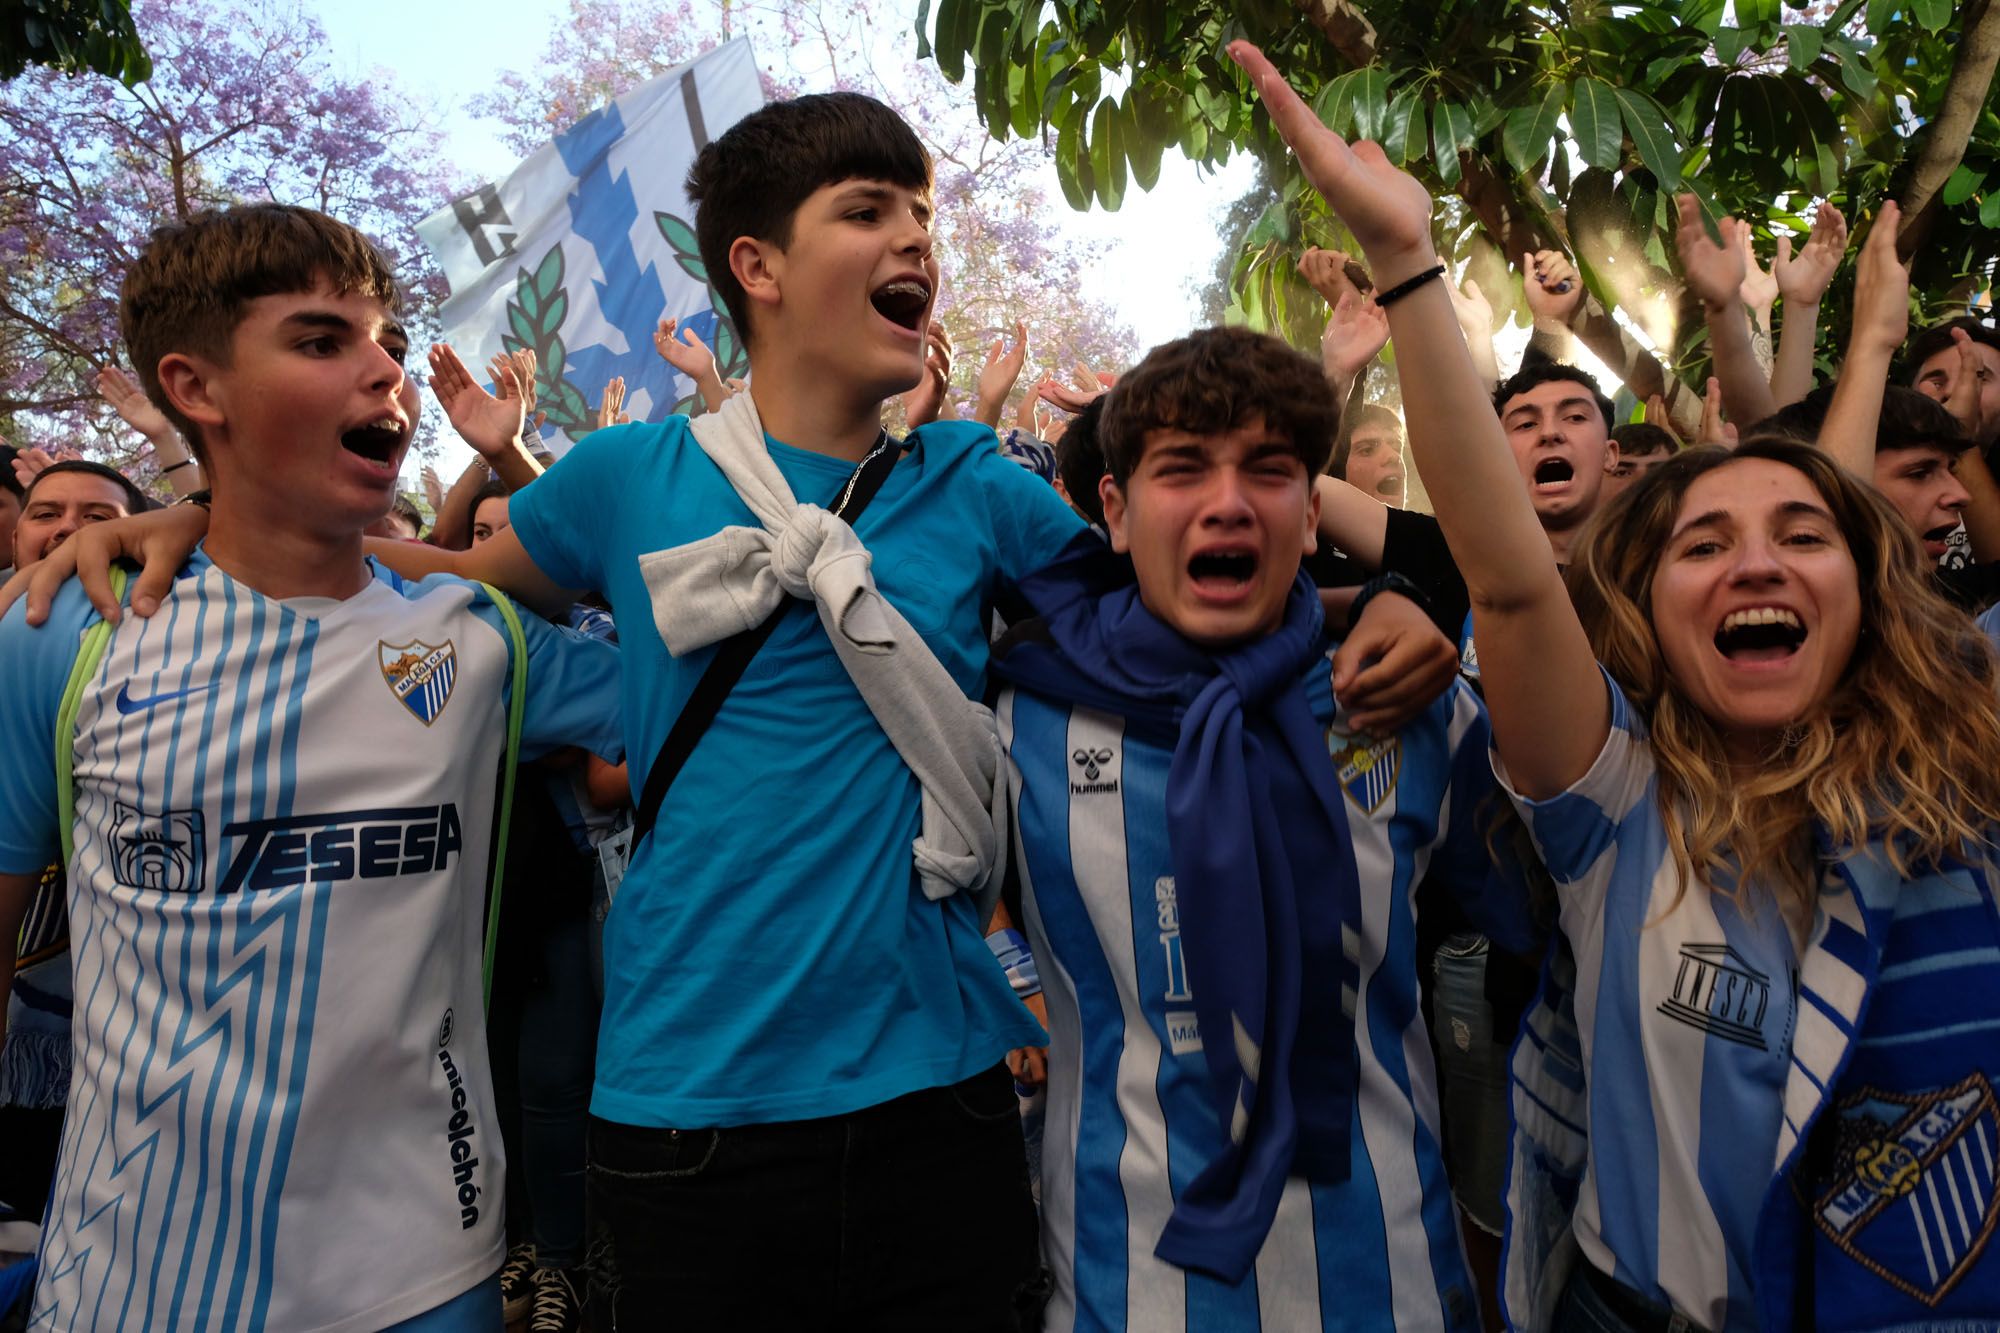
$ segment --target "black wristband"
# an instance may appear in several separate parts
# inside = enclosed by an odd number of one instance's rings
[[[174,502],[174,506],[185,505],[196,505],[208,511],[211,506],[211,489],[205,488],[182,497]]]
[[[1359,623],[1363,610],[1372,598],[1383,592],[1392,592],[1411,600],[1428,615],[1432,614],[1429,600],[1420,587],[1407,576],[1395,571],[1384,571],[1365,583],[1349,607],[1348,620],[1350,630]]]
[[[1378,295],[1374,299],[1378,307],[1385,308],[1429,282],[1445,274],[1447,270],[1445,264],[1439,263],[1434,267],[1409,279]]]
[[[162,476],[184,467],[195,466],[197,461],[190,457],[158,469]]]

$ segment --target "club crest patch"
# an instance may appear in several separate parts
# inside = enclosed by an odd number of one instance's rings
[[[444,709],[452,692],[456,673],[455,645],[449,640],[436,646],[414,641],[398,646],[379,641],[380,669],[392,693],[418,719],[428,727]]]
[[[1330,726],[1325,733],[1328,749],[1340,785],[1363,812],[1372,815],[1380,808],[1395,785],[1400,769],[1401,746],[1399,735],[1380,738],[1364,733],[1350,735]]]
[[[1980,1257],[2000,1220],[2000,1119],[1993,1090],[1984,1075],[1975,1073],[1956,1085],[1912,1095],[1864,1090],[1836,1105],[1824,1130],[1829,1136],[1821,1179],[1828,1182],[1811,1204],[1815,1225],[1848,1255],[1903,1293],[1934,1306],[1960,1282]]]
[[[201,810],[169,811],[155,814],[117,802],[110,837],[110,856],[114,882],[129,888],[170,892],[192,892],[201,888],[204,857],[203,818]]]

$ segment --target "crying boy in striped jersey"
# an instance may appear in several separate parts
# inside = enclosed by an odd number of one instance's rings
[[[1055,1278],[1047,1329],[1479,1329],[1441,1156],[1434,1072],[1417,990],[1413,890],[1428,871],[1440,874],[1499,939],[1524,939],[1526,905],[1489,894],[1482,805],[1492,786],[1483,708],[1451,672],[1450,646],[1392,575],[1363,589],[1344,645],[1329,629],[1300,557],[1314,548],[1320,506],[1313,486],[1330,453],[1339,411],[1319,367],[1277,340],[1240,329],[1209,329],[1154,350],[1107,398],[1100,429],[1108,469],[1101,486],[1111,547],[1086,536],[1023,586],[1038,618],[1018,625],[996,652],[1000,723],[1015,767],[1018,900],[1049,1012],[1048,1103],[1042,1186],[1043,1251]]]

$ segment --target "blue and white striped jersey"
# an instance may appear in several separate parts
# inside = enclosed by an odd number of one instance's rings
[[[480,974],[483,903],[512,649],[496,611],[478,587],[443,578],[409,586],[385,573],[348,600],[270,601],[197,556],[153,619],[123,618],[81,697],[75,741],[75,848],[68,879],[75,998],[73,1079],[30,1326],[39,1330],[377,1329],[440,1305],[492,1274],[501,1259],[504,1169],[487,1068]],[[28,631],[18,606],[0,629],[0,870],[18,874],[57,859],[58,835],[53,739],[59,700],[91,611],[71,584],[44,630]],[[530,651],[523,751],[570,743],[619,755],[617,651],[523,616]]]
[[[1809,929],[1796,939],[1769,900],[1744,910],[1700,880],[1681,886],[1658,807],[1657,770],[1643,722],[1607,674],[1613,727],[1591,770],[1565,793],[1541,802],[1514,796],[1557,885],[1564,940],[1514,1057],[1515,1141],[1505,1299],[1515,1328],[1543,1329],[1576,1247],[1582,1260],[1710,1330],[1991,1327],[2000,1310],[2000,1252],[1986,1253],[2000,1215],[2000,1117],[1990,1085],[2000,989],[2000,925],[1990,861],[1902,878],[1876,848],[1832,849]]]
[[[1164,805],[1171,750],[1125,734],[1120,718],[1009,689],[997,711],[1016,774],[1016,834],[1026,920],[1049,1012],[1051,1037],[1042,1203],[1044,1254],[1056,1278],[1045,1326],[1053,1331],[1477,1329],[1477,1301],[1466,1273],[1439,1147],[1435,1076],[1417,989],[1413,890],[1431,866],[1470,896],[1482,892],[1488,869],[1479,811],[1493,785],[1483,752],[1489,732],[1481,704],[1461,683],[1394,737],[1355,735],[1335,706],[1323,660],[1306,683],[1344,792],[1363,898],[1358,1079],[1351,1179],[1335,1187],[1290,1180],[1253,1274],[1235,1286],[1164,1263],[1153,1251],[1179,1193],[1227,1141],[1212,1099],[1182,948]]]

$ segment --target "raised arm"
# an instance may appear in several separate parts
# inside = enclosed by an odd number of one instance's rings
[[[99,372],[96,383],[100,394],[129,426],[140,433],[150,442],[159,473],[178,497],[197,492],[205,485],[203,471],[180,434],[132,378],[116,366],[107,366]]]
[[[1763,420],[1775,409],[1766,372],[1753,351],[1748,315],[1740,294],[1746,269],[1744,236],[1748,225],[1732,217],[1723,217],[1718,225],[1722,243],[1710,240],[1703,226],[1697,203],[1690,193],[1677,199],[1679,214],[1677,241],[1687,287],[1702,301],[1708,324],[1714,375],[1720,383],[1723,402],[1733,420],[1742,424]]]
[[[1388,305],[1411,448],[1427,481],[1438,519],[1468,586],[1496,745],[1517,788],[1532,798],[1556,795],[1585,774],[1609,734],[1609,698],[1501,429],[1460,332],[1449,294],[1440,280],[1423,282]],[[1431,200],[1419,182],[1391,165],[1377,144],[1364,142],[1351,147],[1317,118],[1255,47],[1238,41],[1229,52],[1246,70],[1305,174],[1361,243],[1376,284],[1385,295],[1440,267],[1430,236]]]
[[[541,465],[531,457],[522,439],[527,405],[516,369],[511,364],[495,362],[502,392],[498,398],[476,381],[455,350],[442,342],[430,349],[431,387],[457,433],[483,458],[510,490],[519,490],[541,473]]]
[[[1821,300],[1845,253],[1848,233],[1845,217],[1829,202],[1821,203],[1806,243],[1794,254],[1789,236],[1779,238],[1772,271],[1783,303],[1779,345],[1771,379],[1773,401],[1780,407],[1802,400],[1812,388],[1817,325]]]
[[[1892,361],[1908,332],[1909,273],[1896,256],[1894,238],[1901,213],[1895,200],[1884,202],[1857,260],[1849,345],[1818,441],[1820,447],[1857,478],[1872,485],[1876,434]]]

